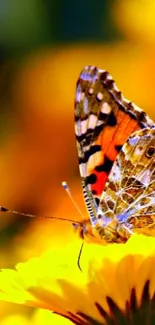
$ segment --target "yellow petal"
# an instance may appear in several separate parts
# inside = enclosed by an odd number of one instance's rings
[[[103,316],[98,306],[106,313],[110,313],[109,296],[124,313],[127,305],[130,305],[130,300],[133,289],[135,289],[138,308],[140,308],[144,287],[149,279],[150,284],[149,289],[149,299],[152,298],[155,292],[155,275],[154,271],[155,257],[155,238],[148,237],[143,235],[135,235],[130,238],[126,244],[110,244],[106,246],[86,244],[84,246],[80,264],[82,271],[78,268],[77,263],[78,254],[80,247],[80,243],[76,242],[69,246],[63,249],[51,250],[47,252],[39,258],[34,258],[25,263],[21,263],[16,266],[16,270],[3,270],[0,274],[0,300],[13,301],[18,303],[41,307],[45,309],[52,310],[73,320],[76,316],[79,320],[86,315],[98,321],[103,321]]]

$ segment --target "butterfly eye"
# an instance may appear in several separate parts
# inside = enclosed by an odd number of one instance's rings
[[[147,150],[146,153],[146,157],[149,158],[150,158],[154,155],[155,151],[155,147],[154,146],[150,146]]]

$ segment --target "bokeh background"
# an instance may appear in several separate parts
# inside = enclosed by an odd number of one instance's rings
[[[125,96],[144,109],[151,117],[155,118],[154,94],[155,76],[155,0],[100,0],[96,1],[90,0],[71,1],[67,0],[0,0],[0,181],[0,205],[23,212],[79,220],[80,217],[61,185],[62,180],[67,181],[74,197],[82,212],[86,216],[80,184],[74,133],[73,111],[76,80],[83,66],[90,64],[108,70],[113,76]],[[12,267],[18,262],[26,261],[29,257],[38,256],[47,249],[61,245],[65,245],[76,237],[70,223],[66,221],[49,220],[41,218],[28,218],[0,212],[0,268]],[[0,324],[6,325],[21,324],[50,324],[50,317],[48,312],[41,313],[39,311],[10,304],[0,303]],[[75,264],[77,260],[77,252],[75,252]]]

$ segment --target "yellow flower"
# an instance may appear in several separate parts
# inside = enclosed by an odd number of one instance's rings
[[[110,244],[105,246],[89,244],[85,244],[80,261],[82,271],[78,268],[77,263],[79,248],[79,241],[74,243],[66,248],[47,252],[39,258],[34,258],[25,263],[18,264],[15,270],[2,270],[0,274],[0,300],[9,301],[47,309],[72,321],[72,323],[80,325],[92,324],[96,325],[105,324],[111,325],[116,324],[155,324],[155,274],[154,270],[155,260],[155,238],[142,235],[135,235],[130,238],[126,244]],[[56,320],[54,323],[58,324]]]
[[[65,321],[62,317],[61,317],[52,313],[49,311],[41,309],[36,309],[32,315],[16,314],[5,317],[1,320],[0,324],[3,325],[46,325],[56,324],[59,325],[71,325],[72,323],[66,319]]]
[[[115,18],[119,26],[120,26],[122,31],[129,39],[133,41],[134,39],[137,43],[140,42],[144,42],[145,46],[150,42],[150,43],[154,44],[155,28],[155,18],[154,20],[155,12],[155,2],[151,0],[128,0],[124,1],[122,0],[118,0],[114,2],[113,6],[114,20]]]

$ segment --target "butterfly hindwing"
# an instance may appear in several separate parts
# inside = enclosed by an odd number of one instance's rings
[[[116,86],[112,78],[107,71],[99,69],[95,67],[87,66],[82,71],[77,83],[75,105],[75,129],[77,144],[79,163],[80,172],[85,200],[92,225],[95,226],[97,219],[97,215],[98,207],[100,203],[100,199],[113,164],[119,152],[129,136],[137,130],[145,128],[152,128],[154,124],[144,112],[135,105],[125,99]]]
[[[98,213],[100,225],[104,227],[108,226],[112,220],[116,219],[119,226],[128,228],[134,230],[137,228],[149,227],[154,224],[155,220],[155,129],[142,129],[144,130],[137,131],[129,137],[116,159],[101,197]]]

